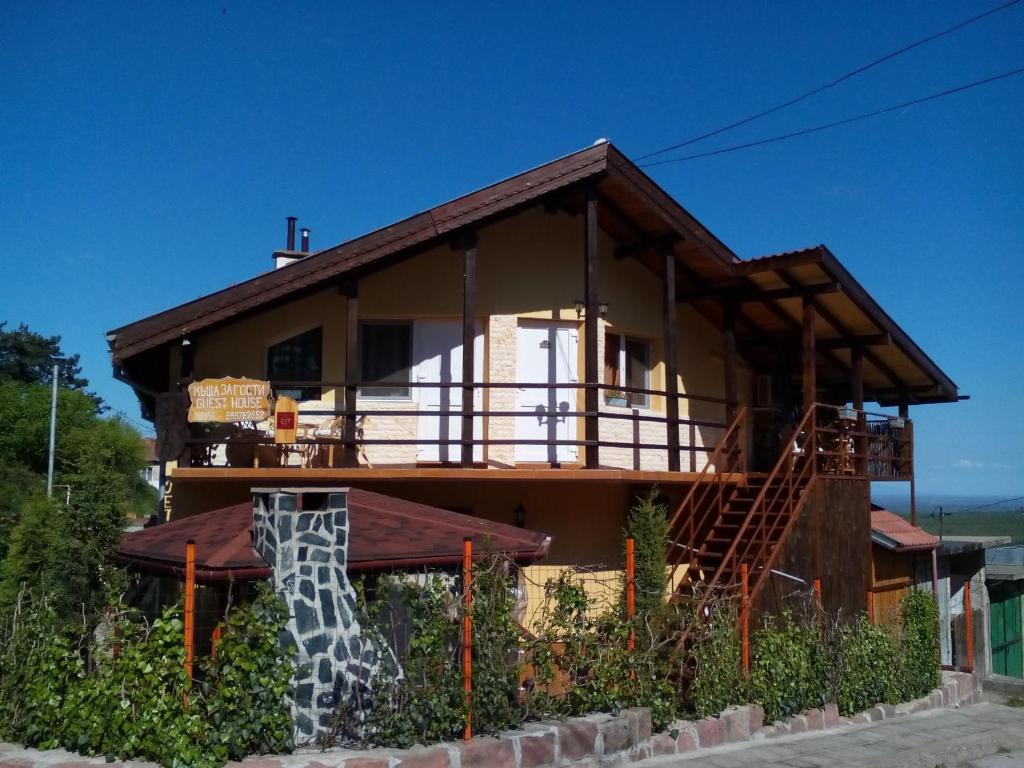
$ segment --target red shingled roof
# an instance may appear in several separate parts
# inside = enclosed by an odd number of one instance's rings
[[[551,539],[543,533],[489,521],[360,489],[349,489],[349,571],[461,563],[464,537],[471,536],[478,548],[488,545],[492,550],[506,553],[521,562],[531,562],[545,556]],[[117,554],[121,561],[138,566],[176,573],[183,571],[185,546],[190,539],[196,541],[196,571],[198,580],[265,578],[271,576],[271,569],[252,547],[252,502],[246,502],[123,535]]]
[[[937,547],[939,543],[938,538],[911,524],[905,519],[885,509],[873,504],[871,511],[871,523],[873,540],[889,549],[900,551],[929,550]]]

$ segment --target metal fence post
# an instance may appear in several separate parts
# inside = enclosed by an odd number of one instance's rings
[[[184,601],[184,625],[185,671],[187,678],[187,689],[191,688],[193,677],[195,610],[195,540],[190,540],[186,543],[185,566]],[[184,703],[188,706],[188,691],[185,692]]]
[[[749,573],[748,564],[744,562],[740,564],[741,587],[741,613],[740,617],[741,631],[742,665],[743,674],[749,673],[750,665],[749,624],[750,601],[749,598]]]
[[[626,539],[626,615],[627,619],[630,623],[630,630],[627,648],[631,653],[635,648],[635,632],[632,626],[632,621],[635,615],[635,540],[631,537]]]

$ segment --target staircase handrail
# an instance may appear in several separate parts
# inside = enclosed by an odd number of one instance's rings
[[[670,583],[674,583],[675,571],[685,558],[677,557],[677,551],[688,530],[689,542],[690,560],[693,559],[695,533],[704,525],[713,505],[706,505],[700,526],[695,525],[693,510],[699,508],[695,503],[699,492],[701,506],[706,499],[708,491],[714,486],[721,495],[722,473],[718,469],[727,451],[731,454],[734,435],[747,419],[747,406],[740,406],[716,447],[709,456],[698,477],[677,507],[669,523],[669,560],[673,566],[670,575]],[[678,523],[687,508],[692,511],[674,535]],[[714,466],[716,471],[715,483],[706,482],[706,477]],[[733,468],[730,460],[727,471],[732,472]],[[718,504],[714,506],[717,512]]]
[[[813,478],[816,461],[814,442],[814,432],[816,404],[812,404],[807,410],[783,449],[777,461],[743,520],[738,531],[733,536],[731,543],[708,585],[708,589],[713,589],[719,582],[739,543],[751,522],[761,511],[769,489],[785,470],[790,477],[793,473],[794,459],[794,451],[798,437],[806,431],[808,435],[803,447],[804,456],[812,465],[811,474]]]

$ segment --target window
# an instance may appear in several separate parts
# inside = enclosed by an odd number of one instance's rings
[[[322,328],[316,328],[270,346],[267,352],[267,376],[270,381],[291,382],[322,381]],[[307,387],[305,388],[277,389],[275,393],[299,400],[318,400],[321,395],[321,387]]]
[[[362,381],[382,386],[361,387],[360,395],[373,398],[392,398],[409,399],[410,387],[406,386],[410,380],[412,364],[412,324],[408,322],[362,323],[360,340]]]
[[[604,383],[613,387],[623,387],[643,389],[650,389],[650,374],[651,362],[650,345],[647,341],[610,332],[605,332],[605,348]],[[643,409],[649,407],[650,396],[645,394],[615,392],[615,390],[605,390],[605,398],[615,404],[622,404]]]

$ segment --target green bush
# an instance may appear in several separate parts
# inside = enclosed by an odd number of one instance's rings
[[[703,626],[699,625],[692,646],[694,665],[694,676],[688,692],[692,709],[699,718],[715,714],[734,704],[742,703],[746,700],[745,683],[741,667],[741,639],[737,627],[737,610],[731,601],[721,601]]]
[[[897,639],[888,627],[871,625],[862,614],[856,621],[837,630],[833,639],[832,648],[833,653],[831,694],[841,713],[848,716],[861,712],[879,703],[896,703],[902,700],[903,690],[903,663]]]
[[[665,600],[667,562],[668,514],[665,506],[656,502],[657,488],[652,488],[648,495],[637,499],[628,512],[625,536],[634,538],[635,583],[636,610],[638,614],[654,615],[663,607]]]
[[[828,698],[829,666],[828,653],[817,621],[801,619],[787,608],[778,622],[770,618],[753,636],[751,666],[748,682],[749,700],[764,707],[766,721],[771,722],[788,717],[803,710],[822,706]]]
[[[903,599],[901,605],[902,619],[901,624],[902,694],[904,701],[924,696],[941,683],[938,628],[939,616],[937,602],[931,592],[921,589],[911,589]]]
[[[147,759],[165,766],[220,766],[230,757],[268,750],[278,751],[290,749],[290,716],[286,697],[292,664],[277,646],[278,632],[283,625],[283,608],[268,590],[253,605],[236,610],[229,616],[218,660],[208,666],[206,685],[191,689],[184,669],[185,653],[180,607],[170,607],[149,627],[128,613],[117,617],[118,635],[99,642],[85,625],[60,625],[44,601],[20,603],[0,661],[0,736],[39,748],[61,747],[84,754]],[[109,614],[107,628],[115,618]]]

